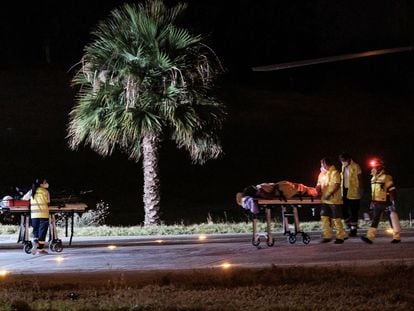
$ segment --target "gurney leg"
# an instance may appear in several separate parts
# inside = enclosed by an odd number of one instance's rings
[[[49,220],[50,230],[49,229],[50,235],[50,240],[52,241],[56,239],[56,228],[55,219],[54,215],[50,214],[49,216]]]
[[[50,231],[51,236],[51,240],[49,244],[49,247],[50,251],[55,252],[61,252],[63,249],[62,242],[58,237],[57,231],[55,214],[51,214],[49,217]]]
[[[66,214],[65,219],[65,237],[68,237],[68,218]],[[69,245],[71,244],[70,242]],[[73,216],[73,213],[72,214]],[[73,218],[72,219],[73,221]]]
[[[289,221],[288,217],[291,216],[293,216],[293,214],[288,214],[287,211],[287,207],[283,205],[282,208],[282,215],[284,230],[284,235],[288,235],[288,241],[290,244],[294,244],[296,241],[296,233],[291,232],[289,226]]]
[[[256,215],[253,215],[252,223],[253,225],[253,231],[252,244],[255,246],[259,246],[260,242],[260,239],[258,234],[257,233],[257,222],[258,220]]]
[[[296,234],[301,233],[302,235],[302,240],[304,244],[309,244],[310,242],[310,237],[307,233],[303,232],[300,228],[300,225],[298,211],[298,207],[301,207],[301,205],[296,206],[296,204],[293,208],[294,219],[295,223],[295,232]]]
[[[21,220],[21,228],[19,229],[23,230],[23,235],[24,237],[22,242],[24,245],[23,249],[25,253],[30,254],[31,254],[31,252],[33,245],[29,238],[29,226],[30,216],[28,215],[22,215]]]
[[[271,215],[271,210],[270,208],[266,208],[266,213],[267,231],[267,245],[269,246],[273,246],[274,244],[274,240],[272,234],[272,225],[271,220],[272,222]]]
[[[69,243],[70,246],[72,241],[73,236],[74,226],[74,214],[72,211],[71,216],[71,233]]]
[[[290,234],[290,231],[288,217],[286,213],[286,207],[284,206],[282,206],[282,219],[284,231],[284,235],[289,234]]]
[[[50,234],[48,234],[49,238],[48,241],[49,245],[50,247],[50,245],[54,239],[53,228],[52,218],[50,214],[49,215],[49,229],[48,233]]]
[[[295,234],[298,234],[296,233],[301,232],[300,227],[298,214],[298,210],[297,206],[293,206],[293,211],[295,227]]]
[[[17,243],[21,243],[20,242],[24,243],[25,239],[25,215],[22,214],[20,219],[20,223],[19,232]]]
[[[24,241],[26,242],[30,242],[29,234],[30,222],[30,216],[28,215],[23,216],[25,217],[24,234]]]

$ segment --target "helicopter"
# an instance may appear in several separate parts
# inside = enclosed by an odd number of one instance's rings
[[[282,70],[313,65],[327,63],[336,62],[376,56],[388,54],[408,52],[414,51],[414,46],[406,46],[404,47],[399,47],[393,48],[372,50],[368,51],[364,51],[356,53],[342,54],[333,56],[302,60],[299,61],[287,62],[276,64],[261,66],[252,67],[252,71],[257,72],[265,72]]]

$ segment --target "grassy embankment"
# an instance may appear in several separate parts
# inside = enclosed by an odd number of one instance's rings
[[[377,310],[380,306],[382,310],[409,310],[414,303],[414,293],[412,289],[414,278],[414,267],[401,264],[381,265],[368,268],[355,267],[345,268],[336,267],[326,268],[295,267],[291,268],[276,267],[259,269],[243,269],[239,268],[221,269],[210,269],[198,271],[142,272],[115,272],[97,275],[85,274],[76,275],[20,276],[10,275],[0,276],[0,310],[190,310],[329,310]],[[164,225],[148,228],[140,226],[126,227],[93,226],[77,223],[75,230],[77,236],[133,236],[182,234],[251,233],[251,223],[207,223],[189,226],[179,225],[170,226]],[[320,231],[320,222],[305,222],[300,225],[306,231]],[[18,226],[1,225],[0,234],[17,234]],[[380,226],[383,230],[389,227],[388,222],[382,222]],[[409,221],[402,221],[402,228],[409,228]],[[281,223],[277,223],[274,231],[281,231]],[[260,223],[259,230],[265,231],[265,223]],[[360,227],[365,228],[369,225],[361,222]]]
[[[412,287],[414,280],[414,267],[402,265],[379,265],[371,268],[342,268],[338,267],[324,268],[311,268],[297,267],[287,268],[275,267],[264,269],[216,269],[196,271],[137,273],[115,273],[104,275],[64,275],[46,276],[4,276],[0,285],[0,310],[154,310],[294,310],[413,310],[414,302],[414,293]]]

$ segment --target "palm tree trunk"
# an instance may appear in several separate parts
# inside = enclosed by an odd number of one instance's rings
[[[158,157],[159,145],[160,139],[158,134],[148,134],[143,137],[142,145],[144,184],[144,193],[143,198],[145,214],[144,222],[144,226],[159,225],[159,217],[158,213],[160,206],[160,184],[159,180]]]

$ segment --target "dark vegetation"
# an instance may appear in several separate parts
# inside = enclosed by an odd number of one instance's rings
[[[319,167],[319,159],[325,155],[335,156],[344,149],[352,153],[364,169],[365,189],[369,189],[369,172],[365,164],[370,155],[380,154],[386,158],[387,165],[399,188],[413,188],[410,171],[414,170],[412,158],[414,151],[410,139],[414,133],[414,114],[411,110],[412,96],[407,86],[399,82],[386,71],[378,73],[383,84],[389,83],[390,87],[374,92],[362,84],[368,79],[357,75],[353,81],[341,80],[340,70],[349,70],[350,65],[338,65],[318,75],[320,83],[302,80],[306,72],[298,72],[290,85],[283,85],[287,81],[284,73],[265,76],[247,75],[245,81],[236,81],[229,78],[223,82],[220,91],[228,106],[228,119],[222,134],[225,154],[221,159],[209,162],[204,166],[191,166],[185,153],[166,143],[161,152],[162,208],[162,219],[168,223],[205,221],[209,214],[216,220],[240,220],[244,217],[234,203],[234,194],[247,185],[256,183],[288,180],[314,185]],[[137,224],[142,216],[141,198],[136,196],[136,189],[141,189],[136,177],[141,173],[140,164],[135,164],[119,154],[107,159],[101,158],[88,150],[71,151],[66,147],[65,128],[73,94],[67,86],[68,76],[60,71],[29,71],[23,77],[22,72],[1,74],[2,97],[12,104],[5,107],[0,138],[4,147],[2,158],[3,177],[1,181],[5,189],[9,184],[29,185],[32,178],[40,171],[51,177],[52,193],[64,189],[77,191],[94,189],[93,195],[109,203],[112,213],[109,220],[113,224]],[[406,202],[401,217],[406,219],[412,191],[404,190],[402,200]],[[26,76],[33,77],[27,85]],[[370,61],[372,67],[376,66],[378,62]],[[369,66],[361,63],[352,66]],[[336,81],[331,82],[336,72]],[[384,58],[380,64],[388,63]]]
[[[414,280],[413,267],[400,264],[379,266],[309,268],[299,267],[281,268],[276,266],[259,269],[243,269],[184,271],[176,271],[152,273],[122,273],[116,272],[101,276],[88,274],[47,276],[9,276],[0,283],[0,310],[188,310],[373,310],[411,310],[414,303],[414,293],[411,285]]]
[[[227,70],[216,89],[227,104],[228,116],[222,135],[225,156],[204,166],[191,166],[187,155],[167,142],[163,143],[161,154],[161,218],[167,223],[189,223],[205,221],[209,214],[215,220],[239,220],[245,218],[234,202],[234,194],[249,184],[286,180],[314,185],[319,167],[319,160],[326,155],[336,158],[342,150],[351,153],[364,169],[365,188],[368,189],[369,173],[365,164],[371,155],[382,155],[389,170],[401,191],[401,218],[407,218],[414,187],[411,174],[414,169],[414,146],[411,142],[414,132],[413,54],[409,52],[269,73],[254,73],[249,69],[254,66],[383,48],[412,45],[413,31],[411,1],[356,1],[336,2],[320,0],[312,3],[244,0],[236,3],[232,1],[190,0],[188,19],[183,21],[197,32],[209,34],[210,44],[217,52]],[[1,49],[0,80],[0,143],[2,147],[0,166],[2,173],[0,190],[16,184],[26,188],[37,174],[47,175],[51,181],[51,192],[92,190],[96,200],[103,200],[109,204],[111,211],[109,223],[119,225],[139,224],[143,220],[142,197],[136,190],[142,189],[141,164],[135,164],[119,153],[104,160],[86,148],[77,152],[69,151],[66,139],[67,114],[74,103],[74,91],[69,84],[75,70],[68,70],[79,60],[83,47],[89,40],[89,32],[99,19],[104,18],[119,1],[90,1],[86,4],[69,0],[63,9],[47,1],[26,11],[15,8],[4,10],[3,27],[6,42]],[[25,53],[29,45],[31,52]]]

